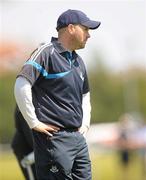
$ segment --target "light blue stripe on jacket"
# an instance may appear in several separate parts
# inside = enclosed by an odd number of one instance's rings
[[[47,79],[60,78],[68,74],[69,73],[71,72],[69,71],[59,73],[51,74],[50,74],[39,64],[34,61],[30,60],[26,62],[25,65],[27,65],[28,64],[33,66],[34,67]]]

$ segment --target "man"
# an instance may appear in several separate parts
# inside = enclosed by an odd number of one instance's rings
[[[89,29],[95,29],[99,27],[100,22],[91,20],[82,12],[78,10],[73,10],[69,9],[60,15],[57,22],[58,38],[52,38],[51,44],[46,44],[42,46],[36,51],[33,54],[23,67],[17,78],[15,85],[15,95],[17,103],[23,115],[33,132],[35,158],[37,177],[40,180],[72,180],[91,180],[91,165],[86,141],[83,135],[87,132],[90,122],[90,96],[87,76],[85,67],[81,57],[77,54],[75,50],[84,48],[88,38],[90,37],[89,33]]]
[[[22,171],[25,178],[25,179],[30,180],[31,180],[29,172],[27,169],[28,165],[30,168],[32,173],[31,177],[32,175],[36,180],[36,175],[34,162],[33,153],[33,146],[32,133],[28,125],[24,119],[20,111],[19,110],[18,106],[16,105],[14,113],[15,126],[16,130],[12,140],[12,144],[11,145],[14,153],[18,161],[20,167]]]

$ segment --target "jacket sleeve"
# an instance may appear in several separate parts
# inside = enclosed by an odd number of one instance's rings
[[[24,118],[27,122],[30,128],[33,128],[37,126],[40,122],[37,117],[36,115],[34,106],[32,102],[32,96],[31,87],[32,87],[30,83],[26,78],[22,77],[18,77],[16,80],[14,89],[14,93],[17,104]]]
[[[90,125],[91,113],[91,109],[90,96],[90,92],[87,92],[89,93],[83,94],[82,108],[83,110],[83,115],[82,126],[86,126],[89,130]]]

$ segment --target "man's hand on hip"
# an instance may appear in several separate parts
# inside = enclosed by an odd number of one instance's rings
[[[86,137],[87,132],[89,128],[85,125],[83,125],[79,128],[79,132],[82,134],[83,134],[84,137]]]
[[[33,128],[33,130],[37,130],[36,131],[44,133],[48,135],[49,136],[54,136],[52,134],[53,132],[57,132],[60,128],[49,124],[47,124],[40,122],[37,126]]]

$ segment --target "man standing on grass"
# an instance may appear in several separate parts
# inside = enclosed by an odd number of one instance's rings
[[[80,56],[76,52],[75,50],[84,48],[87,41],[90,36],[89,33],[89,29],[97,29],[101,22],[90,20],[82,11],[69,9],[61,14],[58,19],[57,24],[58,38],[52,38],[51,43],[43,45],[34,52],[30,58],[24,65],[20,73],[18,74],[15,85],[15,97],[20,110],[33,132],[35,158],[37,177],[40,180],[91,180],[91,164],[86,141],[83,135],[87,132],[90,124],[90,113],[91,109],[90,104],[90,97],[88,81],[85,66]]]

